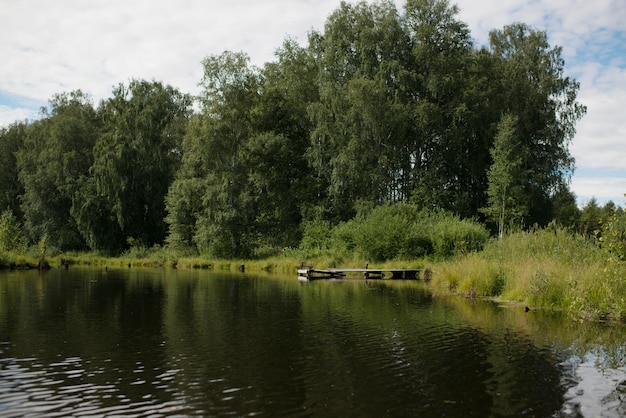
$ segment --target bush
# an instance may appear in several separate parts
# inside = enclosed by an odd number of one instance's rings
[[[374,262],[380,262],[396,258],[418,258],[428,256],[439,258],[445,258],[461,253],[466,253],[480,250],[489,238],[489,233],[483,226],[473,221],[463,220],[449,213],[441,211],[433,212],[419,209],[416,205],[401,203],[376,207],[365,215],[357,217],[348,222],[342,223],[332,228],[328,222],[322,221],[310,222],[305,225],[304,234],[300,248],[305,251],[313,251],[318,252],[331,251],[335,254],[343,254],[350,253]]]
[[[330,223],[326,221],[318,220],[316,221],[309,221],[304,224],[303,232],[303,236],[300,244],[300,248],[306,251],[318,251],[327,250],[330,245],[330,240],[332,228]]]
[[[609,219],[602,223],[600,242],[603,249],[607,251],[611,257],[613,257],[620,261],[626,261],[626,217],[622,211],[615,211]]]
[[[19,251],[23,251],[24,246],[25,247],[20,225],[17,219],[13,214],[11,210],[5,210],[0,217],[0,252]]]
[[[478,251],[482,250],[489,237],[489,233],[481,224],[467,220],[462,220],[457,217],[447,214],[439,213],[431,223],[433,229],[432,232],[434,251],[434,255],[438,257],[445,258],[455,255]]]
[[[402,251],[405,245],[406,232],[410,230],[410,224],[409,220],[397,213],[394,213],[386,207],[374,209],[367,217],[362,220],[357,220],[353,221],[354,226],[353,233],[355,247],[362,256],[372,261],[383,261],[397,257]]]

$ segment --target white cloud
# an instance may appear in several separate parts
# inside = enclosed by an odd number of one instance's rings
[[[9,3],[0,16],[0,50],[5,64],[0,69],[0,90],[46,101],[52,94],[81,88],[98,99],[110,96],[112,86],[133,78],[158,79],[188,92],[193,92],[202,74],[200,61],[207,55],[220,53],[226,49],[247,52],[257,66],[273,59],[273,54],[288,34],[304,40],[309,29],[321,27],[327,16],[338,4],[333,1],[316,2],[305,0],[295,1],[277,0],[262,2],[248,0],[231,2],[190,0],[178,2],[171,1],[73,0],[54,2],[39,0],[25,0]]]
[[[604,177],[596,178],[582,177],[572,179],[572,190],[574,190],[580,204],[584,204],[595,197],[601,205],[610,200],[623,207],[626,202],[626,198],[623,197],[626,192],[626,177]]]
[[[588,108],[588,113],[578,125],[577,134],[571,148],[572,153],[576,159],[578,168],[617,169],[624,169],[626,158],[626,119],[623,114],[626,107],[626,68],[605,67],[594,63],[584,64],[581,70],[581,92],[580,99]]]
[[[32,120],[36,119],[38,116],[38,111],[34,111],[32,108],[12,107],[0,105],[0,127],[7,126],[17,121]]]

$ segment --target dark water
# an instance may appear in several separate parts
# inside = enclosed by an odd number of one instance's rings
[[[65,271],[0,273],[0,416],[307,416],[532,417],[623,416],[626,410],[625,331],[623,327],[573,323],[552,312],[532,311],[454,297],[432,296],[427,286],[417,282],[318,281],[302,284],[294,277],[219,274],[214,272],[162,270],[100,270],[75,268]]]

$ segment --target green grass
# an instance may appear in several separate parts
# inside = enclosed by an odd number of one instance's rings
[[[516,233],[488,243],[482,252],[465,255],[446,262],[439,263],[435,266],[434,285],[468,297],[496,297],[501,300],[516,301],[534,307],[563,309],[575,317],[592,320],[626,321],[626,289],[621,278],[626,277],[626,264],[613,260],[594,243],[561,229],[547,229],[538,231]]]

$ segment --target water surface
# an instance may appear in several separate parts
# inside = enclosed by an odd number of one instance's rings
[[[573,323],[557,313],[502,306],[489,301],[471,301],[458,297],[434,297],[426,285],[413,281],[317,281],[301,284],[295,276],[280,276],[152,269],[130,269],[108,270],[71,268],[39,272],[0,272],[0,416],[172,416],[351,416],[490,417],[523,416],[536,417],[623,416],[626,409],[626,375],[623,327]]]

